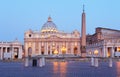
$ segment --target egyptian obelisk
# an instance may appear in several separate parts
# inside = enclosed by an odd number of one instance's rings
[[[81,33],[81,56],[84,57],[85,57],[86,53],[86,16],[84,10],[84,6],[83,4],[83,8],[82,19],[82,26],[81,30],[82,28]]]

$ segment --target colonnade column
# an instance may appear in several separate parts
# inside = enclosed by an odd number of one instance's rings
[[[19,46],[19,50],[18,55],[19,53],[18,58],[20,58],[21,60],[22,56],[22,46]]]
[[[11,59],[14,59],[14,47],[12,45],[11,50]]]
[[[3,47],[1,47],[0,56],[1,54],[0,59],[3,60]]]
[[[7,54],[7,47],[5,47],[5,51]]]
[[[3,52],[3,58],[5,58],[5,55],[4,54],[8,52],[7,51],[7,47],[4,47],[5,49],[4,53]]]

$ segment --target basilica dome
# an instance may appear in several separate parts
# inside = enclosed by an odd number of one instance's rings
[[[42,26],[41,31],[43,33],[53,33],[58,32],[56,25],[53,23],[51,17],[48,17],[48,21]]]

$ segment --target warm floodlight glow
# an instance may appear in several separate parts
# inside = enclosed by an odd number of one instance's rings
[[[64,53],[65,55],[66,50],[65,46],[64,48],[63,46],[61,50],[63,54]]]
[[[58,53],[57,49],[56,51],[55,49],[54,54],[57,55]]]
[[[98,55],[98,50],[95,50],[94,53],[96,55]]]
[[[120,52],[120,47],[118,47],[117,50],[118,51]]]

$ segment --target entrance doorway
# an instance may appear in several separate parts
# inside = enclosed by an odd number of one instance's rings
[[[78,52],[78,48],[76,47],[74,47],[74,55],[76,56]]]
[[[28,57],[31,57],[32,53],[32,48],[30,46],[28,49]]]
[[[111,53],[111,48],[108,48],[107,57],[111,57],[112,51]]]
[[[44,46],[42,46],[41,49],[41,54],[44,55]]]

